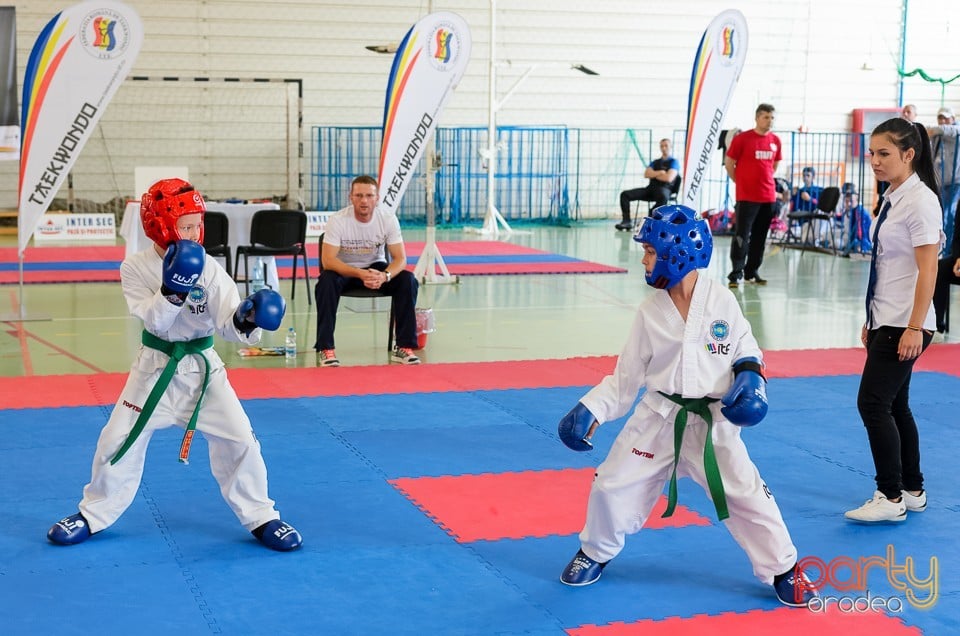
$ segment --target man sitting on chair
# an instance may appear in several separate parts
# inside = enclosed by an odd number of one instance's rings
[[[671,194],[671,187],[678,175],[679,169],[679,162],[671,156],[671,141],[665,138],[660,140],[659,145],[662,156],[649,164],[644,173],[644,177],[650,179],[649,184],[645,187],[622,191],[620,195],[620,206],[623,220],[615,226],[618,230],[625,230],[629,231],[633,229],[630,206],[633,201],[648,201],[653,202],[655,208],[667,204]]]
[[[807,166],[802,169],[802,185],[794,188],[791,200],[791,207],[793,212],[808,213],[812,215],[818,211],[818,202],[824,188],[813,183],[816,173],[814,167]],[[819,243],[822,236],[829,234],[829,224],[822,220],[816,223],[811,222],[811,219],[804,219],[800,221],[802,229],[801,234],[806,234],[805,242]]]
[[[418,292],[418,281],[406,268],[406,255],[398,219],[394,214],[380,210],[378,206],[378,188],[376,180],[369,176],[359,176],[351,182],[350,198],[351,204],[331,216],[326,224],[320,257],[322,269],[315,290],[317,313],[317,361],[320,366],[340,366],[335,351],[334,334],[337,310],[342,293],[350,289],[365,287],[391,296],[396,324],[396,345],[391,353],[391,360],[405,364],[420,364],[420,359],[412,352],[417,346],[415,306]],[[387,250],[391,260],[387,263]]]

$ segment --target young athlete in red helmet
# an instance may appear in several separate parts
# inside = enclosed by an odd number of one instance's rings
[[[260,290],[241,302],[235,283],[215,259],[207,259],[202,244],[205,200],[188,182],[178,179],[165,179],[154,184],[142,198],[141,219],[145,233],[155,244],[125,259],[121,265],[121,286],[131,314],[143,322],[142,344],[125,385],[97,444],[90,481],[84,488],[78,511],[53,525],[47,535],[51,543],[74,545],[111,526],[131,504],[139,488],[149,440],[156,430],[176,425],[185,429],[179,460],[186,463],[194,431],[200,431],[208,442],[211,470],[226,501],[243,526],[268,548],[283,552],[300,547],[301,535],[281,518],[268,494],[266,467],[248,417],[227,378],[223,362],[213,348],[213,333],[229,341],[252,345],[259,341],[263,329],[277,330],[285,313],[284,299],[272,290]]]

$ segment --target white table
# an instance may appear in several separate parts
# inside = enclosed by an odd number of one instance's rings
[[[238,245],[248,245],[250,241],[250,231],[251,219],[256,211],[266,209],[280,209],[279,205],[272,203],[250,204],[239,204],[209,201],[206,210],[223,212],[227,215],[229,222],[229,244],[235,250]],[[140,201],[130,201],[126,205],[119,233],[126,243],[126,255],[128,256],[145,248],[151,241],[145,236],[140,219]],[[263,257],[266,283],[274,290],[280,290],[275,257]],[[235,277],[240,272],[234,272]]]

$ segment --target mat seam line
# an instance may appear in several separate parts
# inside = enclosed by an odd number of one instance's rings
[[[212,633],[218,634],[223,633],[213,615],[213,611],[207,602],[194,575],[185,564],[181,549],[171,533],[155,499],[150,494],[148,485],[143,480],[140,487],[140,493],[146,502],[153,518],[179,569],[182,577],[194,599],[197,603],[197,607],[202,617],[206,622]]]

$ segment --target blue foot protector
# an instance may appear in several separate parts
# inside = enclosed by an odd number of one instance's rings
[[[560,578],[561,582],[567,585],[574,586],[584,586],[589,585],[595,582],[600,578],[602,571],[606,564],[595,561],[586,555],[582,550],[579,550],[563,571]]]
[[[252,531],[252,533],[262,544],[271,549],[279,551],[290,551],[299,548],[302,543],[302,538],[298,531],[292,526],[278,519],[267,522]]]
[[[47,534],[48,541],[60,545],[71,545],[80,543],[88,539],[91,535],[88,524],[85,518],[78,512],[59,521],[50,528]]]
[[[797,572],[797,567],[775,578],[774,587],[779,600],[782,604],[792,607],[807,607],[812,600],[819,598],[819,593],[804,572]]]

